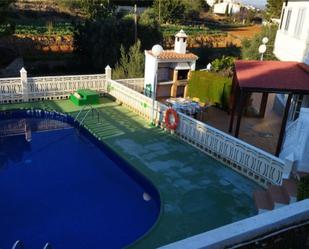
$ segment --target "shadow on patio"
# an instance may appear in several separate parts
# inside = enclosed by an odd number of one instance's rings
[[[275,98],[275,94],[269,94],[268,101],[264,118],[251,117],[243,116],[240,129],[239,138],[246,142],[270,153],[275,154],[282,119],[281,115],[277,114],[273,109],[273,106]],[[229,123],[230,119],[230,115],[226,112],[219,109],[215,107],[211,107],[206,114],[202,121],[224,132],[228,133]],[[259,110],[259,105],[261,100],[262,94],[254,93],[252,96],[253,100],[252,104],[255,110]]]

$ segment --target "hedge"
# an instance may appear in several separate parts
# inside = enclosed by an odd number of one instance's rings
[[[211,103],[219,105],[224,108],[228,108],[232,82],[231,78],[221,76],[216,73],[205,71],[192,71],[190,77],[188,84],[188,97],[194,98],[199,98],[202,103],[207,103],[211,102]]]

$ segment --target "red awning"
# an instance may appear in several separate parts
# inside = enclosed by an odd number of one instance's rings
[[[309,94],[309,67],[303,63],[295,62],[273,61],[250,61],[240,60],[235,62],[235,69],[238,83],[239,87],[252,91],[275,92],[288,92]]]

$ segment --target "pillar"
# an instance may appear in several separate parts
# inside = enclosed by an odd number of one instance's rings
[[[176,97],[177,95],[177,86],[178,74],[178,70],[174,70],[173,75],[173,83],[171,89],[171,94],[170,92],[171,97]]]
[[[24,102],[28,102],[29,100],[29,89],[30,91],[28,84],[27,76],[27,72],[24,67],[20,70],[20,77],[22,88],[22,92],[23,100]]]
[[[106,80],[111,80],[112,78],[112,70],[110,66],[108,64],[105,68],[105,72]]]

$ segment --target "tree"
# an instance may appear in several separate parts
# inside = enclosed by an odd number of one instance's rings
[[[91,19],[100,19],[109,17],[113,15],[115,10],[115,6],[108,0],[80,0],[81,2],[81,7],[84,12],[85,12],[86,16],[90,18]]]
[[[261,32],[257,34],[251,39],[247,39],[242,42],[242,48],[241,52],[242,54],[242,58],[248,60],[258,60],[260,59],[260,55],[258,51],[259,46],[263,43],[262,42],[263,37],[268,37],[269,41],[267,44],[267,50],[265,54],[264,55],[264,60],[275,60],[276,58],[273,54],[274,43],[277,29],[277,25],[273,25],[269,26],[265,26],[263,27]]]
[[[16,1],[14,0],[1,0],[0,3],[0,23],[2,23],[6,22],[7,18],[10,5],[14,2]]]
[[[117,63],[113,74],[113,77],[117,79],[122,78],[126,78],[143,77],[144,67],[144,56],[142,52],[141,51],[141,42],[138,40],[134,45],[130,47],[128,53],[126,53],[125,49],[122,45],[120,50],[121,52],[121,57],[119,63]]]
[[[266,15],[267,19],[276,18],[280,18],[282,8],[284,0],[267,0],[266,7]]]
[[[99,72],[108,64],[113,67],[118,61],[121,56],[121,44],[126,51],[133,45],[135,40],[134,33],[134,22],[132,18],[126,18],[118,19],[113,17],[109,17],[104,19],[96,21],[97,20],[89,20],[85,22],[85,24],[78,25],[74,33],[75,52],[81,58],[84,68],[91,68],[93,72],[94,70]],[[162,35],[159,29],[154,25],[144,25],[142,22],[137,25],[138,31],[138,38],[140,41],[140,45],[142,50],[151,48],[155,43],[160,43],[162,39]]]
[[[185,10],[184,15],[185,19],[189,19],[190,20],[199,18],[199,16],[200,12],[206,9],[207,7],[206,1],[204,0],[182,0],[185,7]]]
[[[161,22],[166,23],[180,23],[184,18],[185,4],[180,0],[155,0],[154,3],[153,7],[157,16],[160,20]]]

